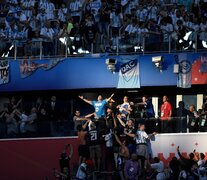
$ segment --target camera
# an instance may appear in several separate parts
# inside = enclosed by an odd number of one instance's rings
[[[106,60],[107,69],[113,73],[114,73],[116,68],[115,67],[116,63],[117,65],[117,61],[118,60],[109,58],[107,59]]]

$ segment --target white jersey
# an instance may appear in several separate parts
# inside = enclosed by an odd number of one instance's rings
[[[86,172],[87,168],[87,167],[86,163],[81,163],[78,169],[76,176],[77,179],[82,179],[82,180],[86,179],[86,173],[82,170],[83,168]]]

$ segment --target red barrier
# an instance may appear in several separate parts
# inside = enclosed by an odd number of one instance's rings
[[[49,138],[47,139],[38,139],[10,140],[0,141],[0,158],[1,162],[0,165],[1,179],[4,180],[44,180],[47,176],[49,180],[53,180],[54,178],[52,169],[55,168],[59,169],[59,156],[63,149],[65,144],[72,144],[74,149],[74,153],[71,161],[71,165],[78,162],[78,154],[77,150],[78,146],[77,139],[75,138],[67,138],[55,139]]]

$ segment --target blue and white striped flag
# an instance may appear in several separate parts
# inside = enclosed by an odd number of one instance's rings
[[[129,61],[121,65],[119,71],[119,76],[118,87],[116,88],[140,88],[140,84],[139,67],[139,63],[137,58],[134,59]]]

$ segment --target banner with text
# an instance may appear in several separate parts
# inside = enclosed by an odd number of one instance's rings
[[[126,58],[122,58],[124,63],[127,59],[127,62],[121,65],[119,70],[119,74],[118,87],[116,88],[140,88],[140,81],[139,66],[139,62],[137,58],[132,58],[130,59]]]

